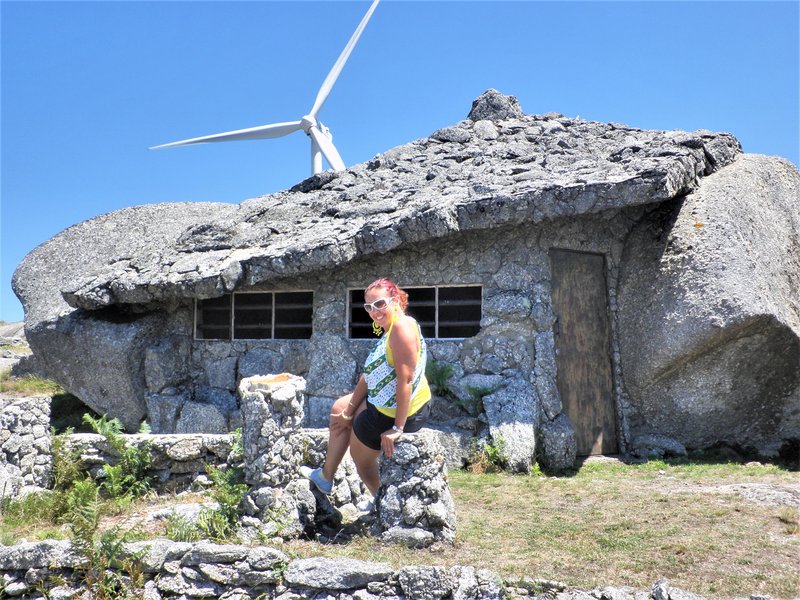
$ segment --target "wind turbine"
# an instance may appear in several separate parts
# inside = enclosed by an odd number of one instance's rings
[[[262,139],[282,137],[298,130],[304,131],[311,141],[311,167],[312,175],[322,172],[322,155],[335,170],[344,170],[346,167],[332,141],[330,130],[317,120],[317,116],[325,102],[344,66],[380,0],[374,0],[345,47],[320,87],[311,111],[299,120],[271,124],[245,129],[193,138],[152,147],[149,149],[160,149],[181,146],[217,142]]]

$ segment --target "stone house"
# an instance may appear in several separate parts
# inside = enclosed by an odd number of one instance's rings
[[[524,472],[537,460],[547,469],[571,467],[577,454],[678,452],[723,444],[773,455],[800,437],[800,173],[783,159],[743,154],[736,138],[724,133],[644,130],[557,115],[525,115],[514,98],[490,90],[475,100],[467,119],[341,172],[323,172],[286,191],[236,204],[187,203],[140,206],[97,217],[64,231],[30,253],[16,271],[13,285],[26,310],[26,333],[39,367],[96,410],[117,416],[132,429],[145,417],[156,432],[229,431],[241,422],[235,392],[238,380],[255,374],[291,372],[307,379],[307,425],[323,426],[332,400],[351,389],[371,342],[361,291],[376,277],[389,276],[411,292],[411,311],[422,323],[441,382],[439,416],[468,433],[485,423],[493,440],[504,440],[510,467]]]

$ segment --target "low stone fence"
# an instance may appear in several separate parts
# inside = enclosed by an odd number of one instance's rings
[[[369,530],[383,539],[421,548],[437,542],[453,543],[455,536],[455,510],[447,482],[447,469],[436,433],[427,431],[405,435],[397,442],[394,457],[381,459],[381,486],[375,501],[376,513],[365,516],[356,505],[369,497],[352,461],[347,457],[337,470],[332,493],[326,497],[300,476],[300,466],[322,466],[328,442],[328,429],[303,429],[305,380],[286,374],[242,379],[239,389],[243,425],[239,449],[232,434],[136,434],[123,436],[127,445],[149,449],[151,460],[150,472],[157,492],[176,492],[211,485],[206,474],[207,465],[220,468],[242,465],[250,491],[244,501],[245,514],[241,521],[245,539],[295,538],[304,535],[324,541]],[[0,483],[11,481],[8,497],[15,497],[23,485],[47,487],[52,463],[48,398],[29,398],[4,403],[2,414],[0,474],[13,473]],[[106,438],[97,434],[73,434],[64,438],[63,452],[77,456],[88,473],[97,480],[104,478],[104,465],[115,465],[120,457]]]
[[[219,434],[127,434],[123,436],[129,446],[148,447],[151,455],[151,467],[148,473],[153,479],[155,489],[160,492],[170,492],[181,491],[191,488],[193,484],[202,487],[209,482],[205,475],[207,466],[222,467],[242,459],[234,453],[234,436]],[[104,476],[102,467],[106,464],[115,464],[118,459],[116,452],[102,435],[83,433],[66,436],[64,446],[64,452],[74,452],[80,455],[81,462],[93,478],[100,479]]]
[[[493,571],[465,566],[407,566],[397,569],[387,564],[350,559],[309,558],[292,560],[280,550],[264,546],[218,545],[205,542],[185,543],[160,539],[125,544],[120,555],[122,562],[133,557],[131,572],[122,577],[132,596],[153,600],[177,598],[219,598],[223,600],[433,600],[449,598],[453,600],[523,600],[537,598],[552,600],[704,600],[700,596],[671,586],[667,580],[659,580],[647,591],[624,587],[608,587],[587,591],[571,588],[562,583],[529,578],[504,581]],[[0,547],[0,597],[60,600],[87,596],[84,576],[87,565],[67,541],[48,540]],[[762,600],[766,597],[751,596],[750,600]]]
[[[51,450],[51,439],[49,435],[50,413],[50,397],[28,397],[24,398],[2,397],[0,401],[0,499],[17,497],[18,495],[48,487],[50,483],[52,467]]]

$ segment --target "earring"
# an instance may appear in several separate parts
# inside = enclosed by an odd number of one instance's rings
[[[377,322],[373,321],[372,326],[372,330],[374,334],[374,335],[379,336],[382,334],[383,330],[382,328]]]

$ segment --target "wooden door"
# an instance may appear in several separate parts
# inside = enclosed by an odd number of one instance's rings
[[[577,455],[602,454],[613,454],[617,452],[616,426],[610,354],[610,332],[604,255],[551,248],[550,254],[552,277],[552,299],[555,316],[554,333],[556,350],[557,382],[564,410],[576,431]]]

